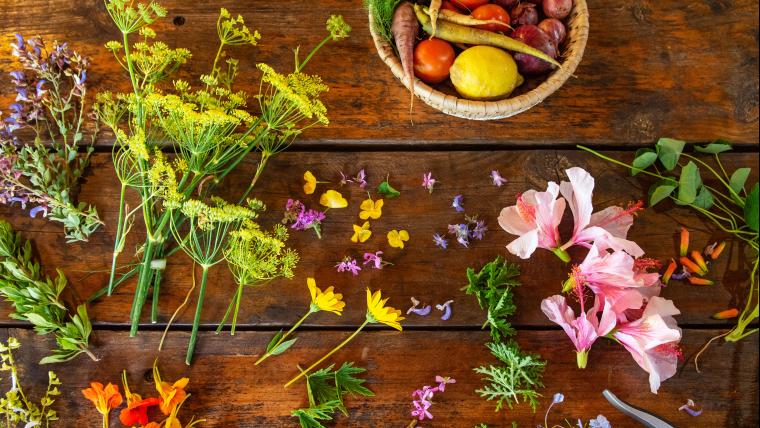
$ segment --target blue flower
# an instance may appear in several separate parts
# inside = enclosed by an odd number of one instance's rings
[[[589,427],[592,428],[612,428],[612,426],[606,418],[602,415],[598,415],[595,419],[589,421]]]
[[[456,195],[453,200],[452,205],[452,206],[456,211],[457,212],[463,212],[464,210],[463,205],[462,207],[463,200],[463,196],[461,195]]]
[[[435,245],[443,249],[447,249],[448,244],[448,240],[439,234],[435,234],[433,238]]]
[[[551,403],[555,404],[562,403],[564,400],[564,395],[561,393],[555,393],[553,397],[553,402]]]

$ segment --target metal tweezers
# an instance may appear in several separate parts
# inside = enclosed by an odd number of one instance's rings
[[[621,400],[611,392],[605,389],[602,394],[609,402],[613,406],[625,414],[639,422],[644,426],[648,428],[675,428],[675,426],[653,414],[632,406]]]

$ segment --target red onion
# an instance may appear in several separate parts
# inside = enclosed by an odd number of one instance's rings
[[[560,46],[566,37],[566,28],[564,24],[559,20],[554,18],[548,18],[541,21],[538,25],[539,28],[544,31],[557,46]]]
[[[510,16],[511,17],[513,26],[530,25],[536,25],[539,20],[538,11],[533,3],[521,2],[511,11]]]
[[[518,2],[518,0],[493,0],[493,3],[500,6],[506,10],[508,11],[515,6]]]
[[[553,58],[557,58],[557,46],[551,38],[545,32],[535,25],[523,25],[514,30],[511,37],[530,46],[540,50]],[[517,63],[520,73],[530,75],[534,75],[543,74],[553,69],[552,65],[542,60],[530,55],[521,53],[515,53],[514,58]]]
[[[543,0],[543,10],[545,15],[549,18],[563,19],[567,17],[572,9],[573,4],[573,0]]]

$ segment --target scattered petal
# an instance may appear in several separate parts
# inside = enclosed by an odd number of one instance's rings
[[[691,258],[695,261],[702,271],[702,272],[707,273],[708,271],[708,267],[701,253],[695,250],[691,252]]]
[[[677,267],[677,266],[676,262],[672,259],[671,259],[668,266],[666,270],[662,276],[661,281],[662,283],[667,285]]]
[[[496,187],[500,187],[507,182],[507,180],[501,176],[501,175],[498,170],[492,170],[490,174],[493,183]]]
[[[687,269],[692,273],[695,273],[701,276],[702,276],[707,273],[703,271],[702,271],[701,267],[700,267],[690,259],[686,256],[682,256],[679,260],[683,266]]]
[[[451,317],[452,313],[451,304],[455,301],[451,300],[449,300],[441,304],[436,305],[436,309],[437,309],[444,312],[444,313],[441,317],[442,320],[447,320]]]
[[[342,195],[342,194],[334,190],[329,190],[321,195],[320,200],[320,204],[329,208],[344,208],[348,206],[348,202]]]
[[[726,243],[724,240],[723,242],[714,244],[710,247],[708,247],[709,249],[709,253],[706,249],[705,253],[713,260],[716,260],[721,254],[725,248],[726,247]]]
[[[555,404],[562,403],[564,400],[564,395],[561,393],[555,393],[553,397],[553,404]]]
[[[463,196],[461,195],[456,195],[453,200],[452,202],[452,206],[456,211],[457,212],[464,212],[463,203]]]
[[[384,204],[383,199],[378,199],[377,201],[373,201],[370,197],[361,203],[360,208],[359,218],[363,220],[372,219],[379,219],[382,214],[382,208]]]
[[[313,194],[316,188],[317,182],[316,178],[311,172],[307,170],[303,176],[305,183],[303,186],[304,193],[308,195]]]
[[[405,242],[409,240],[409,233],[405,230],[395,230],[395,229],[388,232],[387,237],[388,242],[391,247],[403,249],[405,246]]]
[[[699,406],[695,403],[692,399],[688,399],[686,404],[679,407],[678,411],[684,411],[690,415],[694,417],[700,416],[704,410]]]
[[[448,240],[439,234],[436,233],[433,238],[433,240],[436,246],[441,248],[443,249],[447,249],[448,245]]]
[[[365,221],[361,226],[357,225],[353,225],[353,234],[350,240],[355,243],[361,243],[365,242],[369,239],[372,234],[369,221]]]

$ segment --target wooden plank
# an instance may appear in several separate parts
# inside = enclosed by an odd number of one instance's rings
[[[607,340],[596,344],[591,353],[588,369],[578,370],[570,343],[562,331],[520,332],[519,339],[524,349],[541,353],[548,362],[539,410],[534,414],[526,404],[494,414],[492,405],[472,392],[481,386],[479,376],[472,371],[473,367],[495,363],[483,345],[488,335],[477,332],[363,332],[346,348],[335,355],[332,362],[352,361],[367,369],[368,386],[377,397],[347,399],[350,417],[337,417],[336,427],[405,426],[410,420],[411,392],[425,384],[430,384],[436,375],[450,375],[458,381],[437,397],[431,411],[435,417],[430,426],[471,427],[483,421],[494,427],[507,427],[514,420],[522,427],[543,424],[543,413],[555,392],[563,392],[566,401],[554,408],[551,420],[555,423],[580,418],[589,419],[603,413],[615,427],[637,426],[634,422],[611,407],[600,394],[607,387],[623,399],[655,413],[680,427],[756,426],[758,422],[758,336],[754,335],[737,344],[718,343],[701,360],[703,373],[699,375],[689,363],[674,377],[664,382],[657,396],[650,394],[646,373],[638,367],[623,348]],[[172,332],[158,357],[163,377],[172,381],[182,376],[189,376],[191,397],[183,408],[184,417],[196,416],[207,419],[205,427],[288,427],[298,425],[289,415],[291,410],[306,405],[306,393],[302,382],[284,390],[282,385],[297,372],[296,364],[307,364],[346,336],[349,332],[301,332],[297,343],[292,350],[259,366],[252,365],[272,333],[260,332],[241,332],[233,338],[206,333],[201,336],[194,365],[187,367],[181,361],[188,334],[184,332]],[[46,369],[55,369],[62,381],[62,395],[56,407],[63,421],[55,427],[98,426],[99,416],[90,403],[85,401],[80,392],[91,381],[119,383],[122,369],[127,369],[132,390],[147,395],[154,393],[150,373],[160,332],[145,332],[130,340],[125,332],[97,331],[94,338],[101,361],[94,363],[84,358],[65,364],[41,368],[35,363],[52,344],[52,340],[41,339],[27,330],[0,330],[0,338],[10,334],[20,339],[23,347],[15,356],[21,367],[20,376],[28,396],[36,397],[47,382]],[[717,331],[685,330],[682,345],[688,357]],[[677,410],[690,397],[705,408],[703,414],[695,418]]]
[[[359,168],[366,168],[371,190],[390,172],[390,182],[402,192],[401,198],[386,201],[381,219],[372,221],[373,236],[365,244],[351,244],[351,225],[358,222],[359,202],[367,196],[356,186],[341,188],[351,204],[346,210],[329,210],[321,241],[311,232],[293,232],[290,244],[302,254],[295,279],[278,281],[246,292],[239,320],[242,327],[291,325],[308,305],[305,277],[314,276],[322,287],[333,285],[345,295],[349,308],[342,318],[322,313],[307,320],[307,325],[353,326],[362,320],[364,309],[364,288],[383,289],[393,305],[406,311],[411,296],[433,304],[454,298],[454,316],[448,321],[439,321],[439,312],[425,318],[413,316],[406,323],[418,326],[481,326],[484,316],[473,298],[459,291],[466,282],[464,274],[467,266],[479,266],[500,254],[507,255],[504,246],[514,238],[500,229],[495,219],[502,207],[514,204],[516,194],[532,188],[545,188],[546,179],[561,181],[566,167],[583,166],[596,177],[597,186],[594,199],[597,209],[643,198],[649,182],[640,176],[631,178],[625,171],[578,151],[508,151],[504,152],[429,152],[419,153],[383,152],[351,153],[291,152],[272,160],[260,183],[257,195],[270,207],[263,217],[265,225],[280,221],[286,198],[300,198],[316,208],[319,194],[329,187],[321,184],[316,194],[306,197],[302,192],[301,174],[309,168],[319,179],[337,183],[338,170],[354,175]],[[90,243],[66,245],[58,225],[25,216],[15,209],[0,205],[0,217],[5,218],[32,240],[46,268],[62,267],[73,283],[73,299],[81,301],[106,284],[112,246],[119,187],[107,154],[96,154],[80,198],[96,205],[108,226],[94,235]],[[713,313],[735,304],[749,274],[740,261],[749,253],[734,242],[712,270],[720,284],[709,287],[695,287],[676,282],[662,292],[682,310],[681,324],[728,324],[708,318]],[[692,231],[692,248],[699,248],[724,236],[710,224],[689,210],[663,204],[640,214],[630,234],[653,257],[664,261],[676,255],[676,234],[682,224]],[[542,299],[558,292],[570,269],[546,250],[538,250],[528,262],[508,257],[522,266],[523,287],[517,290],[518,314],[516,324],[543,326],[550,325],[538,308]],[[484,239],[465,249],[454,243],[445,251],[433,247],[432,234],[445,232],[447,225],[463,220],[450,206],[453,195],[463,194],[466,213],[484,218],[490,230]],[[170,258],[160,301],[160,323],[165,324],[191,285],[190,263],[184,255]],[[205,323],[217,323],[223,315],[235,287],[222,264],[212,271],[203,318]],[[127,324],[134,286],[131,282],[109,298],[103,298],[89,308],[96,323]],[[334,265],[346,255],[360,257],[364,251],[384,250],[387,260],[395,264],[379,272],[365,269],[359,277],[335,272]],[[231,200],[241,193],[255,165],[252,158],[218,190]],[[758,158],[750,153],[724,155],[726,169],[750,165],[757,174]],[[404,251],[388,247],[385,235],[393,229],[407,229],[412,237]],[[432,195],[420,186],[422,174],[431,170],[440,183]],[[128,243],[121,262],[128,263],[141,235],[139,217],[132,240]],[[499,189],[490,183],[489,171],[498,168],[509,182]],[[185,325],[193,318],[194,296],[177,321]],[[568,209],[562,236],[569,236],[572,221]],[[631,158],[631,153],[612,152],[612,156]],[[583,251],[574,252],[575,260],[581,260]]]
[[[312,146],[316,144],[363,146],[374,144],[413,147],[454,143],[458,145],[498,144],[553,147],[581,143],[629,146],[648,144],[660,136],[671,136],[697,142],[721,137],[746,145],[758,144],[758,2],[750,0],[695,2],[666,2],[655,7],[646,1],[589,1],[591,33],[584,58],[573,79],[539,106],[514,118],[484,123],[469,122],[444,115],[418,102],[415,107],[413,126],[408,119],[408,95],[377,55],[368,31],[366,13],[357,2],[327,0],[316,3],[291,0],[267,2],[261,0],[192,2],[162,1],[170,13],[157,27],[162,38],[173,46],[190,47],[195,57],[181,74],[186,79],[207,72],[217,48],[214,28],[219,7],[225,6],[242,15],[264,35],[260,45],[253,50],[231,49],[232,55],[240,59],[241,76],[238,87],[251,91],[258,87],[257,62],[267,62],[284,71],[292,67],[291,49],[298,45],[307,50],[323,37],[323,21],[331,14],[343,14],[355,30],[349,40],[330,46],[309,65],[309,72],[320,74],[332,88],[325,98],[332,122],[329,128],[312,128],[300,138],[299,146]],[[107,40],[122,39],[110,21],[102,1],[32,0],[0,9],[0,69],[7,72],[13,68],[8,46],[15,32],[69,41],[74,47],[94,60],[89,80],[96,89],[127,90],[125,77],[103,45]],[[6,78],[0,82],[0,105],[6,105],[13,93]],[[183,16],[185,25],[173,25],[173,18]],[[101,144],[111,143],[105,134]]]

